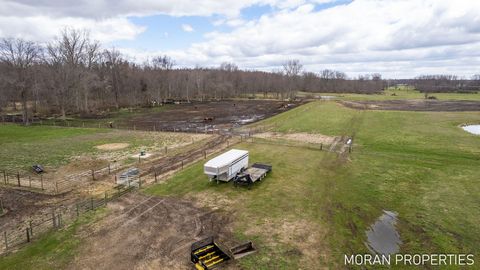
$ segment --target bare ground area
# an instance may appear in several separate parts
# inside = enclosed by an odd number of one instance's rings
[[[151,197],[133,192],[108,205],[110,212],[107,217],[87,228],[83,229],[80,236],[85,240],[71,266],[72,269],[193,269],[190,260],[190,246],[192,242],[214,235],[223,243],[228,246],[236,244],[231,235],[229,228],[231,221],[226,213],[196,206],[192,202],[182,199],[167,197]],[[230,264],[228,268],[235,269],[234,265]]]
[[[380,101],[340,101],[340,103],[347,107],[356,109],[369,110],[389,110],[412,111],[480,111],[480,101],[452,100],[382,100]]]
[[[97,145],[96,148],[100,150],[104,150],[108,151],[117,150],[123,149],[128,147],[130,145],[127,143],[111,143],[107,144]]]
[[[129,119],[126,124],[129,126],[135,124],[136,128],[146,130],[152,130],[154,124],[157,130],[176,130],[190,132],[196,132],[213,131],[232,128],[258,121],[272,116],[285,111],[300,104],[301,103],[293,103],[271,100],[236,100],[234,101],[196,102],[189,104],[183,104],[173,105],[170,109],[158,112],[140,116]]]
[[[0,231],[9,230],[15,230],[17,226],[24,230],[24,227],[25,217],[30,217],[30,220],[35,218],[35,216],[39,217],[43,215],[47,215],[51,213],[51,209],[57,207],[61,204],[67,203],[71,201],[68,194],[56,196],[47,195],[24,190],[0,187],[0,197],[7,212],[6,214],[0,217]]]
[[[330,145],[336,140],[336,136],[329,136],[320,134],[304,133],[281,133],[267,132],[259,133],[252,136],[257,138],[272,139],[278,139],[295,141],[309,143]]]

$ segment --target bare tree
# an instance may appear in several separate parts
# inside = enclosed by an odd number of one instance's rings
[[[303,68],[303,66],[298,59],[293,59],[295,60],[289,60],[283,64],[283,69],[286,76],[290,78],[289,83],[290,81],[290,83],[287,95],[291,98],[295,95],[295,93],[294,89],[298,87],[299,85],[299,76]]]
[[[3,39],[0,43],[0,60],[11,68],[13,74],[14,80],[13,86],[19,94],[22,102],[23,118],[23,123],[27,126],[29,122],[28,107],[28,100],[30,97],[32,86],[32,80],[33,76],[31,73],[32,67],[38,59],[41,52],[40,47],[35,43],[21,39]]]
[[[89,38],[88,32],[69,28],[65,28],[62,32],[60,37],[55,41],[47,46],[48,55],[45,59],[54,75],[53,77],[53,88],[57,95],[57,102],[60,108],[63,119],[66,117],[66,110],[67,106],[74,105],[77,110],[81,110],[81,101],[82,81],[86,76],[85,71],[85,67],[92,65],[94,60],[98,57],[97,53],[99,45],[91,42]]]

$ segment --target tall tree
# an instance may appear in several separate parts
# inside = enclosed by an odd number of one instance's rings
[[[21,39],[3,39],[0,43],[0,61],[11,67],[11,71],[14,79],[13,83],[13,87],[19,95],[22,103],[23,117],[23,123],[28,126],[29,123],[28,104],[28,100],[30,97],[34,81],[33,79],[32,68],[39,58],[42,49],[35,43]]]

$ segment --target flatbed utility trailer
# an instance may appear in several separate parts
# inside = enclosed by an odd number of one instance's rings
[[[258,163],[254,163],[253,165],[237,175],[234,180],[234,185],[245,185],[249,186],[258,181],[260,181],[272,170],[272,166],[270,165]]]

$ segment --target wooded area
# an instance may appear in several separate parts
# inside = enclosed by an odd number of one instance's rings
[[[22,110],[24,124],[34,115],[58,115],[64,118],[69,114],[95,115],[99,111],[134,106],[156,106],[168,100],[215,100],[235,97],[250,98],[259,96],[279,99],[294,98],[297,91],[324,92],[379,93],[388,85],[396,82],[383,80],[380,74],[365,75],[349,79],[345,73],[328,69],[317,73],[304,71],[302,64],[297,59],[284,62],[282,71],[270,72],[250,70],[241,70],[233,63],[225,63],[215,68],[175,68],[175,61],[167,56],[158,56],[142,64],[131,62],[116,49],[104,49],[100,43],[90,39],[87,32],[73,29],[65,29],[59,37],[46,45],[20,39],[3,39],[0,43],[0,110]],[[458,88],[458,78],[444,76],[438,77],[432,76],[410,81],[420,89],[447,91]],[[475,77],[475,81],[461,81],[461,85],[471,85],[470,90],[479,84],[480,75]]]

